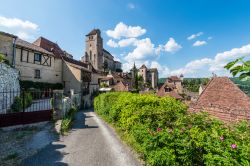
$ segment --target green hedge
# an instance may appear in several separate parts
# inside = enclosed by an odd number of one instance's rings
[[[94,104],[95,110],[103,119],[112,124],[119,132],[124,140],[136,150],[149,165],[224,165],[250,165],[250,127],[248,123],[244,122],[228,127],[221,122],[212,118],[205,113],[189,114],[187,111],[187,106],[180,102],[170,97],[160,98],[153,95],[144,95],[121,92],[112,92],[102,94],[95,98]]]
[[[51,89],[55,90],[59,89],[63,89],[63,85],[60,83],[53,84],[51,83],[38,82],[28,81],[21,81],[20,79],[20,84],[21,88],[28,89],[33,88],[42,90],[47,89]]]

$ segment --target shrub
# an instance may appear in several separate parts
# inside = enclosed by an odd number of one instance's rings
[[[0,53],[0,63],[4,63],[8,65],[10,65],[9,60],[8,60],[4,57],[6,56]]]
[[[78,110],[74,107],[70,108],[70,109],[62,120],[61,125],[61,134],[63,135],[69,131],[69,130],[72,126],[72,125],[74,118],[75,114],[77,111]]]
[[[24,109],[25,108],[29,107],[32,103],[32,99],[33,101],[31,94],[26,92],[24,94],[24,102],[23,99],[23,94],[21,94],[19,98],[19,96],[16,96],[14,100],[12,105],[11,106],[11,111],[14,112],[21,112],[23,108],[24,105]]]
[[[60,83],[53,84],[51,83],[35,82],[31,81],[21,81],[20,79],[20,86],[25,89],[27,89],[34,88],[39,90],[52,89],[63,89],[63,85]]]
[[[232,126],[227,126],[220,121],[212,118],[205,113],[198,113],[196,114],[187,112],[187,106],[181,102],[169,97],[160,98],[153,95],[146,95],[118,92],[112,92],[99,95],[95,98],[94,105],[96,112],[107,121],[112,123],[119,130],[123,137],[136,151],[140,153],[145,160],[150,165],[250,165],[250,127],[248,123],[244,122],[239,123]]]

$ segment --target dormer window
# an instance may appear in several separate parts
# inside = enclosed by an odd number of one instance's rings
[[[165,92],[171,92],[173,90],[171,88],[167,87],[165,87]]]
[[[89,36],[89,39],[92,40],[93,38],[93,36]]]

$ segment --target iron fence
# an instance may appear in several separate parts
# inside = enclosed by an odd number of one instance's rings
[[[21,112],[30,112],[46,110],[51,110],[52,108],[52,100],[53,94],[52,90],[42,90],[44,91],[38,90],[16,90],[6,89],[2,91],[0,91],[0,114],[5,114]]]

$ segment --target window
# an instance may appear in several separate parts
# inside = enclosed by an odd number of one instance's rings
[[[171,88],[167,87],[165,88],[165,92],[171,92],[173,90]]]
[[[34,61],[41,62],[41,54],[37,53],[34,53]]]
[[[35,78],[39,78],[37,79],[41,78],[40,73],[41,75],[40,70],[37,70],[36,68],[35,73]]]

